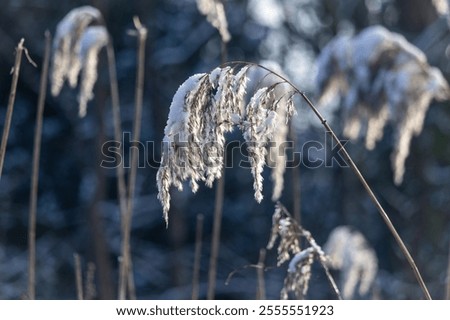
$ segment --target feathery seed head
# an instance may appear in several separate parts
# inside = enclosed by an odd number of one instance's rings
[[[324,250],[329,256],[328,264],[335,269],[341,270],[342,274],[342,291],[344,299],[351,299],[354,295],[357,288],[360,296],[366,295],[374,282],[378,268],[378,261],[375,252],[369,245],[364,237],[360,232],[353,230],[347,226],[340,226],[333,230],[324,246]]]
[[[90,6],[83,6],[72,10],[58,23],[56,33],[53,42],[53,61],[51,75],[51,91],[53,96],[58,96],[66,79],[72,87],[76,87],[79,72],[81,68],[80,53],[80,42],[83,32],[92,22],[101,20],[102,16],[99,10]]]
[[[353,140],[364,133],[366,149],[373,149],[378,141],[382,139],[384,128],[388,122],[394,125],[395,144],[391,156],[391,161],[394,173],[394,182],[399,185],[402,181],[405,169],[404,165],[409,152],[410,143],[413,136],[420,134],[428,107],[433,99],[445,100],[450,98],[450,89],[441,72],[437,69],[429,66],[425,54],[399,34],[395,34],[380,26],[374,26],[366,29],[353,38],[344,38],[340,37],[333,40],[324,48],[318,59],[318,69],[317,84],[320,94],[320,105],[338,97],[343,101],[344,109],[344,134]]]
[[[163,205],[164,215],[167,219],[170,203],[169,191],[171,184],[181,190],[183,181],[189,180],[193,193],[198,189],[198,181],[204,181],[207,186],[211,187],[214,181],[220,178],[223,166],[225,147],[225,133],[232,131],[235,125],[242,131],[244,139],[248,144],[248,151],[252,174],[254,178],[255,198],[259,203],[262,199],[263,178],[262,174],[266,159],[267,152],[266,147],[274,136],[276,127],[280,132],[286,126],[285,119],[290,117],[294,110],[292,101],[286,104],[277,103],[282,98],[277,96],[277,83],[256,90],[247,104],[247,92],[248,74],[249,66],[244,66],[239,70],[229,67],[217,68],[208,74],[204,73],[191,76],[179,88],[175,94],[171,104],[165,132],[161,171],[157,176],[159,192],[158,196]]]

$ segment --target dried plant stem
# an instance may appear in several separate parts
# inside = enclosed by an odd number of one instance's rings
[[[199,296],[199,281],[200,271],[201,253],[202,247],[203,227],[204,217],[201,213],[197,215],[196,227],[195,250],[194,258],[193,273],[192,287],[192,291],[191,300],[198,300]]]
[[[74,253],[75,274],[76,283],[77,299],[79,300],[83,300],[83,285],[82,274],[81,261],[80,257],[78,253]]]
[[[117,143],[120,143],[122,131],[121,126],[121,120],[119,98],[119,94],[116,70],[116,64],[114,51],[111,38],[110,38],[106,47],[110,80],[111,100],[114,125],[114,137]],[[117,185],[119,201],[119,207],[121,219],[125,218],[127,206],[126,201],[126,187],[123,160],[122,148],[118,148],[118,152],[115,153],[117,164],[116,168],[117,172]],[[122,270],[123,266],[120,266],[119,270]],[[119,283],[120,279],[121,275],[119,275]],[[121,287],[120,283],[118,287]]]
[[[37,209],[38,186],[39,174],[39,165],[41,145],[43,118],[43,114],[46,96],[49,65],[49,59],[51,48],[51,36],[48,30],[45,34],[45,49],[40,81],[40,85],[36,118],[33,153],[32,175],[31,179],[30,198],[28,236],[28,257],[29,261],[28,266],[28,299],[35,299],[35,286],[36,264],[36,231]]]
[[[423,292],[426,299],[430,300],[432,299],[415,262],[410,253],[389,217],[375,195],[358,168],[334,132],[327,122],[318,111],[304,93],[299,91],[299,93],[318,117],[328,133],[332,136],[333,140],[338,144],[339,148],[347,162],[350,166],[355,174],[358,178],[368,194],[384,221],[400,248],[403,254],[407,260]]]
[[[133,145],[131,149],[131,169],[128,182],[128,198],[127,207],[124,215],[122,215],[122,260],[119,279],[119,299],[126,299],[127,279],[129,278],[131,262],[130,243],[130,238],[132,214],[134,205],[134,197],[137,171],[139,158],[138,160],[138,144],[140,137],[142,113],[144,80],[145,62],[145,46],[147,35],[147,29],[141,25],[139,19],[135,16],[134,21],[137,33],[138,41],[137,71],[136,78],[135,105],[135,109],[133,129]]]
[[[131,259],[130,257],[129,264],[129,268],[127,286],[129,299],[132,300],[136,300],[136,293],[134,277],[133,270],[133,264]]]
[[[93,300],[96,295],[96,287],[94,282],[95,278],[95,272],[96,268],[94,263],[93,262],[89,262],[87,266],[86,278],[85,285],[85,299],[88,300]]]
[[[223,166],[221,176],[218,180],[216,184],[214,216],[211,250],[209,265],[208,279],[207,300],[213,300],[215,296],[216,275],[217,271],[217,261],[219,252],[220,242],[221,221],[222,219],[225,188],[225,166]],[[221,62],[222,64],[226,62],[228,54],[227,45],[223,38],[221,36]]]
[[[267,299],[266,298],[265,284],[264,275],[265,264],[266,250],[262,248],[261,250],[260,248],[258,263],[256,267],[257,268],[257,272],[258,286],[257,295],[256,299],[263,300]]]
[[[224,193],[224,167],[222,170],[222,177],[218,180],[216,185],[214,217],[212,237],[210,258],[209,265],[208,279],[207,300],[213,300],[215,296],[215,290],[217,267],[217,261],[219,252],[221,227],[223,209]]]
[[[400,248],[400,249],[407,260],[421,288],[426,299],[432,299],[415,262],[393,224],[365,179],[341,142],[326,120],[319,111],[304,93],[298,89],[295,85],[284,77],[261,65],[254,63],[239,61],[235,61],[224,64],[225,65],[241,65],[241,64],[253,66],[263,69],[275,75],[292,87],[295,92],[300,95],[321,122],[327,132],[337,144],[345,159],[352,170],[358,178],[368,194],[371,200],[375,206]]]
[[[110,80],[111,100],[113,117],[114,125],[114,137],[118,144],[121,140],[121,133],[122,135],[120,109],[119,94],[116,70],[116,64],[114,51],[111,38],[110,38],[106,47],[107,53],[109,74]],[[122,148],[118,148],[118,152],[116,152],[117,170],[117,186],[119,197],[119,202],[120,212],[123,216],[126,211],[126,197],[125,176],[124,172]]]
[[[24,51],[24,39],[22,38],[18,44],[16,51],[15,61],[14,66],[12,70],[12,79],[10,92],[4,126],[1,144],[0,147],[0,179],[1,179],[6,149],[10,128],[14,106],[15,99],[16,95],[17,86],[20,70],[22,58],[22,55]]]

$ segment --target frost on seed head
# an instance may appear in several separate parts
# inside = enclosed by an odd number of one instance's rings
[[[281,113],[281,118],[279,108],[289,108],[289,104],[283,105],[276,102],[281,99],[277,95],[278,82],[252,90],[247,95],[249,65],[239,69],[229,67],[217,68],[208,74],[204,73],[191,76],[179,88],[173,97],[165,130],[164,145],[161,166],[157,175],[158,197],[163,206],[164,217],[167,222],[170,205],[170,185],[182,190],[184,181],[189,181],[193,192],[197,191],[199,181],[203,181],[208,187],[212,187],[213,182],[221,177],[224,162],[225,144],[225,133],[232,131],[235,126],[240,129],[246,142],[251,170],[254,180],[255,198],[259,203],[262,199],[263,178],[262,173],[266,162],[267,146],[273,137],[276,130],[286,126],[292,112],[288,110]]]
[[[410,143],[413,136],[421,133],[426,113],[433,98],[440,101],[450,99],[450,90],[448,84],[439,70],[430,66],[423,52],[406,40],[403,36],[391,32],[380,26],[374,26],[366,29],[353,38],[339,36],[332,40],[328,45],[324,47],[318,59],[317,87],[320,94],[319,104],[326,104],[333,99],[340,99],[343,106],[344,134],[351,139],[356,139],[361,135],[365,135],[365,145],[368,150],[373,149],[378,141],[382,140],[384,127],[390,122],[394,128],[394,149],[391,155],[391,161],[394,173],[394,182],[399,185],[402,181],[405,169],[405,161],[409,153]]]
[[[72,88],[77,85],[78,76],[81,69],[80,50],[82,36],[85,30],[92,22],[101,20],[102,16],[99,10],[90,6],[83,6],[72,10],[58,23],[55,36],[53,42],[53,61],[51,73],[51,92],[53,96],[58,96],[66,79]]]

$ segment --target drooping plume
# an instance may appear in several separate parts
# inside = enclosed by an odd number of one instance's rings
[[[53,52],[51,76],[51,92],[53,96],[58,96],[65,81],[68,81],[71,87],[77,86],[78,77],[81,67],[80,51],[81,49],[81,39],[85,30],[92,22],[101,20],[102,16],[99,10],[90,6],[83,6],[72,10],[58,23],[55,36],[53,42]]]
[[[356,290],[360,296],[366,295],[373,284],[378,270],[378,260],[374,251],[369,245],[367,241],[361,233],[346,226],[340,226],[333,230],[324,246],[324,250],[330,257],[329,261],[330,267],[340,270],[342,274],[341,280],[342,286],[342,294],[344,299],[350,299],[354,297]]]
[[[409,152],[410,143],[413,136],[421,133],[426,113],[432,100],[445,100],[450,98],[450,89],[441,72],[437,69],[429,65],[424,54],[399,34],[393,33],[380,26],[374,26],[366,29],[353,38],[339,36],[331,41],[323,50],[318,59],[318,69],[317,84],[320,95],[319,104],[325,104],[332,99],[340,99],[343,105],[344,134],[351,139],[355,139],[361,135],[365,135],[365,144],[367,149],[373,149],[378,141],[383,138],[383,130],[387,123],[391,123],[394,128],[394,147],[391,157],[395,184],[401,184],[405,169],[404,165]]]
[[[184,181],[190,181],[190,185],[193,192],[198,190],[198,181],[204,181],[207,186],[211,187],[214,181],[220,177],[223,164],[225,148],[225,134],[237,126],[242,132],[247,145],[251,170],[254,180],[255,198],[259,203],[262,199],[262,172],[266,162],[267,146],[273,137],[276,126],[286,126],[292,110],[285,110],[283,120],[278,122],[277,109],[289,107],[279,103],[280,98],[274,95],[275,89],[284,82],[279,80],[271,85],[260,88],[255,88],[255,92],[246,94],[246,90],[249,80],[247,76],[250,66],[245,66],[238,70],[230,67],[217,68],[210,73],[197,74],[192,76],[183,83],[174,96],[171,104],[163,142],[164,146],[161,166],[157,175],[158,197],[163,206],[164,216],[167,222],[170,205],[170,185],[182,190]]]

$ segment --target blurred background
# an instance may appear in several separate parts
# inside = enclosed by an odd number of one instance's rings
[[[154,147],[141,152],[131,236],[131,248],[136,294],[139,299],[187,299],[191,297],[195,239],[196,215],[204,214],[203,242],[200,275],[200,298],[205,298],[214,206],[214,190],[202,185],[197,193],[172,191],[169,229],[165,225],[155,183],[163,133],[172,97],[181,83],[193,73],[209,71],[221,63],[220,35],[198,11],[195,0],[95,0],[91,1],[3,0],[0,15],[0,122],[3,127],[10,87],[15,47],[22,37],[38,69],[23,61],[0,189],[0,299],[18,299],[25,296],[27,285],[27,233],[32,151],[40,70],[44,49],[44,33],[47,29],[54,35],[57,23],[73,8],[87,4],[97,7],[102,13],[113,39],[116,54],[123,131],[132,132],[136,67],[136,39],[127,33],[133,26],[132,16],[137,15],[148,29],[145,74],[144,108],[141,140]],[[95,264],[95,299],[113,299],[117,297],[118,259],[121,241],[115,170],[101,168],[101,144],[113,138],[113,130],[106,56],[102,51],[99,64],[99,78],[85,118],[78,118],[77,89],[64,88],[59,97],[47,96],[44,114],[37,221],[37,275],[36,298],[41,299],[76,299],[73,253],[80,253],[83,273],[87,272],[89,263]],[[355,34],[368,26],[379,24],[402,35],[425,52],[430,64],[439,68],[448,81],[450,77],[450,26],[447,0],[225,0],[224,5],[232,38],[228,45],[228,60],[271,61],[279,63],[285,74],[314,101],[315,91],[316,59],[322,48],[337,34]],[[381,201],[414,257],[434,299],[445,299],[450,237],[450,104],[446,102],[432,104],[427,114],[423,132],[412,141],[403,183],[397,187],[393,182],[389,156],[392,150],[391,128],[386,128],[383,140],[371,151],[365,150],[363,139],[347,143],[348,150]],[[378,256],[378,274],[367,299],[420,299],[422,294],[409,267],[388,230],[351,170],[335,166],[312,169],[301,165],[299,181],[288,172],[281,201],[290,211],[300,197],[302,226],[311,232],[319,244],[323,245],[336,225],[349,225],[363,234]],[[269,240],[274,204],[271,200],[270,170],[265,170],[264,201],[259,205],[253,198],[253,180],[249,169],[233,167],[226,170],[224,209],[218,265],[216,297],[220,299],[255,299],[257,284],[256,269],[245,267],[257,263],[260,248],[264,248]],[[298,103],[295,123],[298,148],[308,139],[325,143],[325,134],[319,122],[304,105]],[[265,278],[267,298],[278,300],[288,266],[276,267],[276,248],[267,253]],[[319,265],[314,265],[308,299],[334,299],[333,294]],[[342,136],[341,114],[338,110],[321,110],[337,133]],[[125,164],[128,160],[130,140],[124,139]],[[228,285],[225,279],[236,270]]]

